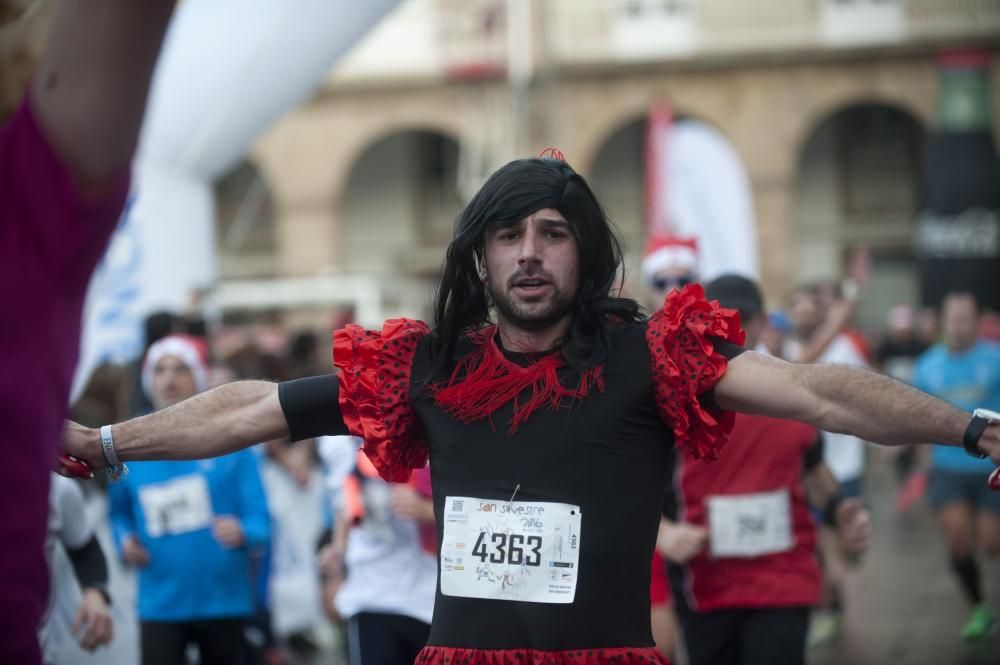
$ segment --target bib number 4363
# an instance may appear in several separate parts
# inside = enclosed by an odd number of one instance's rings
[[[485,563],[488,559],[493,564],[523,565],[537,567],[541,565],[541,556],[542,540],[541,536],[533,535],[526,536],[515,533],[510,534],[499,532],[488,533],[482,530],[471,553]],[[487,540],[488,535],[493,551],[489,551]]]

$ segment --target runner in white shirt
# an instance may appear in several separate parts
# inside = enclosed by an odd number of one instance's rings
[[[828,528],[823,527],[820,535],[824,580],[828,595],[827,607],[817,613],[814,617],[809,640],[812,645],[831,639],[839,630],[844,581],[849,568],[837,543],[835,534]],[[865,464],[865,443],[857,437],[847,434],[825,432],[824,461],[840,485],[842,496],[857,497],[862,495],[862,483]],[[800,350],[818,335],[822,336],[828,309],[823,307],[820,289],[816,287],[801,287],[791,295],[789,312],[795,338],[789,346],[789,360],[799,360]],[[822,363],[850,365],[865,368],[869,366],[859,346],[849,333],[842,332],[832,338],[821,351],[816,361]]]
[[[437,564],[434,552],[428,550],[419,522],[433,523],[432,502],[409,485],[388,483],[380,479],[374,469],[365,469],[366,456],[359,454],[361,440],[350,435],[319,438],[319,452],[325,466],[328,486],[333,495],[335,534],[332,545],[323,553],[328,575],[341,555],[346,575],[334,598],[335,611],[347,622],[349,665],[392,665],[396,663],[413,662],[427,640],[433,609],[437,577]],[[360,497],[351,494],[357,489],[361,490]],[[357,505],[357,498],[362,498],[363,506]],[[363,516],[356,514],[363,507]]]
[[[110,599],[107,592],[108,574],[107,562],[85,511],[84,497],[77,482],[52,473],[49,500],[50,505],[46,543],[46,556],[51,573],[50,598],[49,607],[39,631],[44,661],[48,665],[70,664],[81,649],[92,651],[110,642],[113,635],[113,623],[109,609]]]

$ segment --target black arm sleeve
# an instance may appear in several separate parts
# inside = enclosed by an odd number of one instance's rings
[[[96,587],[104,592],[108,582],[108,569],[106,559],[96,537],[92,536],[90,540],[80,548],[66,550],[81,588]]]
[[[718,337],[711,337],[711,340],[716,352],[725,357],[727,361],[732,360],[744,352],[748,350],[747,348],[737,345]]]
[[[749,349],[739,346],[721,338],[712,336],[711,340],[715,350],[729,362]],[[714,411],[720,411],[714,396],[714,385],[712,388],[698,396],[698,400],[704,408]]]
[[[325,435],[345,435],[349,433],[343,419],[339,404],[339,381],[336,375],[330,374],[279,383],[278,388],[279,401],[288,426],[292,442]]]
[[[824,460],[824,440],[822,432],[818,432],[816,439],[810,448],[806,452],[804,459],[804,469],[805,473],[809,473],[819,464]]]

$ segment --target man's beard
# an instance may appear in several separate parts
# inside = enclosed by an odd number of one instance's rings
[[[485,288],[493,305],[502,319],[516,327],[523,330],[534,331],[544,330],[559,322],[572,311],[576,294],[567,294],[551,283],[552,293],[548,300],[543,307],[536,309],[537,302],[527,306],[515,300],[506,290],[495,289],[488,281]]]

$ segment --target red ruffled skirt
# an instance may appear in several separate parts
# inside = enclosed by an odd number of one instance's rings
[[[481,650],[434,646],[427,646],[421,651],[416,660],[416,665],[669,665],[669,661],[653,647],[643,648],[618,648],[552,651],[524,649]]]

